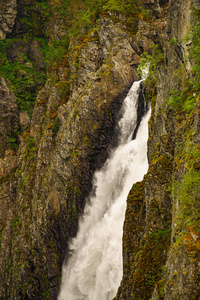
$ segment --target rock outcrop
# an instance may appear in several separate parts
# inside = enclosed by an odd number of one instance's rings
[[[119,17],[112,12],[100,17],[98,26],[85,35],[84,39],[76,40],[71,39],[68,50],[68,57],[64,57],[62,61],[52,62],[45,86],[40,91],[36,99],[29,128],[26,128],[30,121],[25,122],[23,117],[28,113],[20,113],[24,129],[23,134],[19,137],[18,150],[14,153],[8,153],[1,163],[5,166],[9,160],[12,167],[2,174],[2,191],[1,195],[5,206],[1,230],[1,253],[0,298],[19,299],[56,299],[60,282],[61,266],[68,248],[68,241],[76,234],[78,218],[83,212],[86,198],[91,188],[92,175],[95,169],[100,167],[105,160],[109,151],[108,144],[115,143],[113,139],[113,131],[121,104],[136,76],[136,69],[139,64],[140,58],[132,46],[134,37],[128,32],[124,17]],[[35,64],[40,71],[45,70],[42,63],[43,58],[38,49],[37,41],[27,42],[21,41],[13,42],[8,50],[8,58],[15,63],[19,59],[23,67],[25,62],[20,58],[19,49],[29,58],[28,64]],[[36,88],[32,85],[33,94]],[[112,20],[117,18],[118,23]]]
[[[165,42],[164,62],[160,64],[157,70],[157,95],[151,99],[152,103],[152,113],[149,125],[149,136],[148,147],[149,169],[143,183],[137,183],[131,191],[127,201],[127,208],[124,227],[123,244],[123,252],[124,264],[122,284],[115,299],[199,299],[200,292],[199,287],[199,243],[200,239],[198,218],[199,212],[198,198],[199,190],[195,182],[199,180],[199,173],[195,166],[199,158],[199,131],[197,127],[199,123],[199,100],[194,91],[193,108],[182,108],[188,100],[184,93],[188,90],[195,89],[192,84],[187,87],[187,77],[191,76],[191,71],[195,62],[188,58],[188,43],[186,38],[191,30],[195,30],[193,11],[199,7],[199,2],[183,1],[169,1],[166,24],[164,32]],[[193,196],[196,200],[189,200],[187,193],[191,192],[190,187],[194,192]],[[181,92],[185,95],[179,107],[179,98],[174,96],[178,94],[181,98]],[[196,211],[196,217],[192,215],[191,210]],[[192,150],[191,155],[185,154]],[[191,179],[193,175],[197,179]]]
[[[6,84],[4,79],[0,76],[0,157],[4,157],[5,151],[9,146],[14,148],[13,144],[17,144],[17,139],[15,135],[19,128],[19,115],[17,103],[15,94],[12,92]]]
[[[0,12],[1,10],[0,19],[0,39],[5,40],[7,34],[11,33],[14,25],[17,14],[17,2],[16,0],[4,1],[6,0],[1,0],[0,5]]]

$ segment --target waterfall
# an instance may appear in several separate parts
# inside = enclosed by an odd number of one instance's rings
[[[112,300],[115,296],[122,277],[122,241],[123,225],[127,196],[133,184],[138,181],[141,181],[148,168],[147,155],[148,121],[150,112],[145,115],[142,120],[137,133],[136,139],[132,141],[132,135],[137,123],[137,110],[140,87],[140,81],[134,82],[124,102],[122,109],[122,116],[119,122],[119,145],[114,149],[101,170],[97,171],[94,176],[93,185],[93,190],[85,208],[84,214],[79,223],[79,230],[76,238],[73,239],[70,248],[72,254],[66,265],[63,266],[62,275],[62,283],[59,295],[57,300]]]

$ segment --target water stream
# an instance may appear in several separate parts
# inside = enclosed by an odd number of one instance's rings
[[[84,214],[79,223],[79,230],[76,238],[73,239],[70,248],[72,254],[66,265],[63,266],[62,275],[62,283],[59,295],[57,300],[112,300],[115,296],[122,277],[122,243],[123,225],[127,196],[133,184],[138,181],[141,181],[148,168],[147,155],[148,122],[150,111],[144,116],[139,127],[135,141],[131,140],[137,121],[137,113],[138,99],[140,88],[140,81],[133,84],[124,102],[122,109],[122,117],[119,123],[119,143],[118,148],[114,149],[101,170],[95,173],[93,183],[93,190],[90,197],[87,202]]]

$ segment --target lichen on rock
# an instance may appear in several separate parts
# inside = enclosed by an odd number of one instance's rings
[[[1,16],[0,17],[0,39],[5,40],[7,34],[11,33],[12,30],[15,23],[15,21],[17,14],[17,1],[13,0],[7,1],[2,0],[0,3]]]

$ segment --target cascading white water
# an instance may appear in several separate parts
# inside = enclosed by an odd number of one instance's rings
[[[113,152],[100,171],[97,171],[94,176],[93,189],[92,195],[86,205],[84,214],[79,223],[79,230],[76,238],[73,239],[70,247],[72,254],[66,265],[63,266],[62,275],[62,283],[59,295],[57,300],[111,300],[115,296],[122,277],[122,237],[124,216],[127,196],[132,185],[137,181],[141,181],[148,168],[147,155],[148,121],[150,112],[149,111],[142,120],[135,140],[131,140],[132,135],[137,123],[137,112],[138,98],[140,87],[140,81],[133,84],[124,102],[122,109],[122,117],[119,123],[120,136],[118,147]]]

